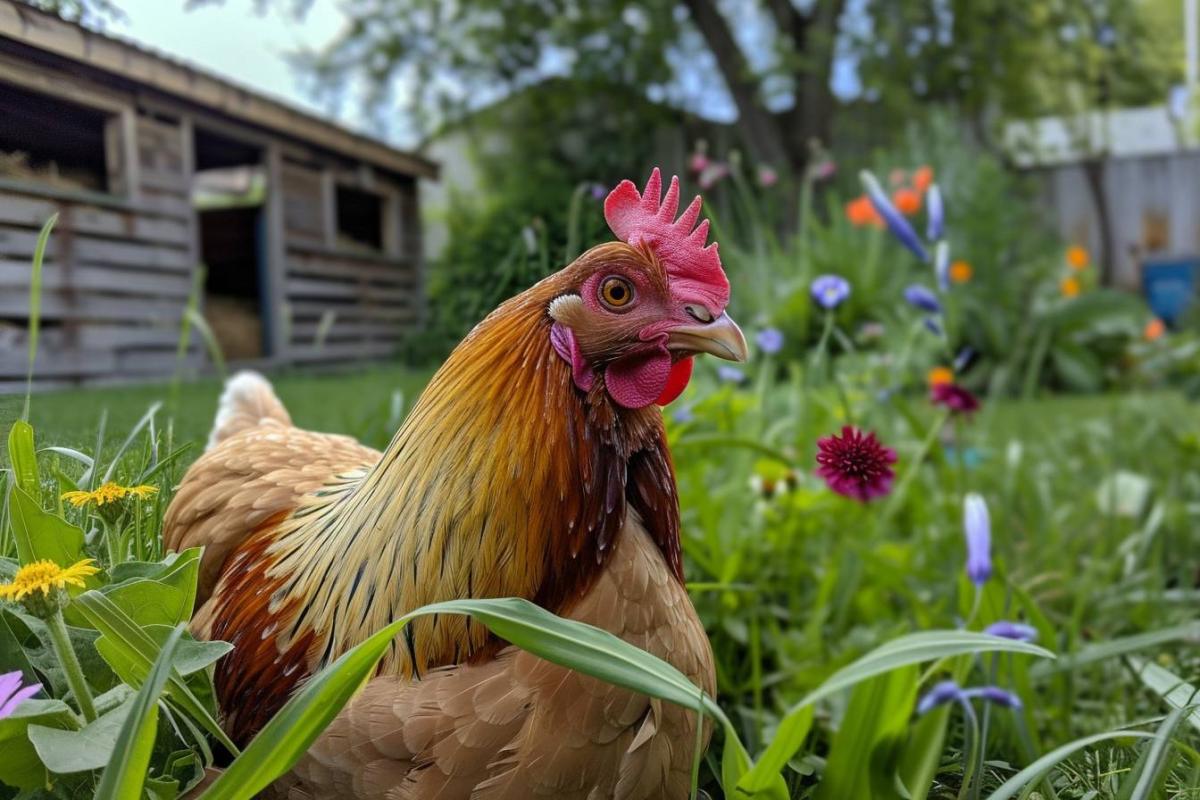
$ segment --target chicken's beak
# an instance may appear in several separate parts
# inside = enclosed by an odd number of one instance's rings
[[[668,349],[676,351],[684,351],[690,354],[699,353],[706,353],[735,362],[745,362],[748,357],[748,350],[745,338],[739,326],[727,315],[723,313],[711,322],[676,327],[669,332],[667,343]]]

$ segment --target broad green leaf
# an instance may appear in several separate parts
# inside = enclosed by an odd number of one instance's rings
[[[306,682],[202,796],[203,800],[248,799],[292,767],[371,673],[393,639],[416,616],[435,614],[466,614],[488,627],[495,635],[542,658],[602,680],[694,709],[699,697],[696,686],[675,668],[603,630],[556,616],[526,600],[508,599],[458,600],[432,604],[412,612],[367,639]],[[729,720],[711,698],[702,698],[703,707],[730,730]]]
[[[561,618],[530,602],[515,598],[492,600],[457,600],[429,605],[413,614],[457,613],[469,615],[486,626],[501,639],[551,662],[615,685],[694,709],[699,697],[695,684],[673,666],[605,631],[590,625]],[[719,721],[727,721],[725,714],[711,697],[703,696],[703,710]]]
[[[46,771],[27,735],[28,727],[33,724],[66,729],[77,727],[75,713],[61,700],[29,699],[21,703],[13,713],[0,721],[0,783],[24,789],[33,789],[43,787],[46,781]]]
[[[1178,625],[1088,645],[1073,653],[1061,654],[1056,660],[1036,663],[1030,670],[1030,676],[1035,679],[1045,678],[1057,673],[1074,670],[1080,667],[1130,653],[1178,641],[1200,644],[1200,619]]]
[[[14,479],[14,486],[35,497],[40,497],[40,481],[37,467],[33,428],[24,420],[13,421],[7,444],[10,463],[12,467]]]
[[[188,597],[182,591],[159,581],[143,579],[136,579],[104,591],[106,597],[129,616],[138,626],[157,625],[173,626],[187,620],[193,608],[188,602]]]
[[[97,649],[117,674],[132,686],[140,686],[156,660],[161,649],[158,643],[103,594],[93,589],[74,599],[73,605],[85,615],[92,626],[103,634],[96,644]],[[188,687],[181,676],[173,672],[168,679],[166,690],[168,696],[231,752],[237,753],[238,749]]]
[[[871,798],[875,800],[900,800],[897,787],[898,756],[904,743],[917,692],[918,672],[916,665],[909,665],[874,677],[855,686],[840,726],[834,738],[823,776],[816,795],[819,800],[842,800],[846,798]]]
[[[56,515],[42,509],[32,496],[18,486],[14,486],[9,494],[9,504],[11,523],[19,559],[23,565],[42,559],[50,560],[63,567],[70,566],[85,557],[83,548],[84,540],[83,532]]]
[[[799,751],[810,732],[813,720],[814,709],[811,705],[802,709],[800,713],[788,715],[781,723],[772,741],[779,744],[767,750],[736,785],[737,796],[756,796],[781,780],[779,775],[793,754]]]
[[[1197,688],[1180,678],[1165,668],[1151,661],[1137,657],[1129,657],[1129,663],[1145,686],[1161,696],[1166,703],[1175,709],[1192,707],[1200,698]],[[1187,721],[1200,732],[1200,710],[1193,710],[1187,716]]]
[[[806,713],[805,709],[819,701],[872,677],[909,665],[961,655],[988,652],[1009,652],[1053,658],[1053,653],[1036,645],[969,631],[926,631],[903,636],[884,644],[836,672],[789,711],[780,725],[786,725],[791,717]],[[795,753],[790,741],[775,739],[759,758],[790,759]]]
[[[29,725],[28,736],[43,763],[51,772],[63,774],[101,769],[111,760],[118,735],[133,705],[134,695],[79,730],[66,730],[38,725]]]
[[[987,800],[1008,800],[1016,795],[1026,785],[1040,780],[1055,766],[1090,745],[1105,741],[1117,739],[1152,739],[1155,735],[1143,731],[1125,730],[1114,730],[1081,738],[1055,749],[1038,759],[1008,780],[989,796]]]
[[[144,782],[147,777],[157,729],[158,703],[172,672],[171,665],[175,647],[183,634],[183,626],[179,625],[164,645],[137,694],[131,699],[129,708],[114,745],[111,759],[102,774],[95,795],[96,800],[138,800],[141,796]]]
[[[1147,800],[1156,794],[1165,778],[1166,767],[1171,747],[1171,739],[1190,706],[1179,706],[1160,724],[1149,747],[1139,760],[1138,769],[1126,779],[1122,785],[1119,800]],[[1126,794],[1126,786],[1130,788]]]

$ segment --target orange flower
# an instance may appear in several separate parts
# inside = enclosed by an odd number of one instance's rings
[[[915,214],[921,209],[921,194],[917,191],[907,188],[900,188],[892,195],[892,203],[901,213],[910,216]]]
[[[934,181],[934,173],[932,168],[927,165],[923,165],[914,172],[912,180],[914,188],[920,193],[924,193]]]
[[[954,377],[953,371],[949,368],[944,366],[938,366],[929,370],[927,374],[927,382],[930,387],[953,383]]]
[[[1088,252],[1084,247],[1077,245],[1073,245],[1066,250],[1066,259],[1069,266],[1076,271],[1081,271],[1089,265],[1090,261]]]
[[[1160,318],[1154,317],[1146,325],[1143,332],[1144,338],[1148,341],[1154,341],[1160,338],[1165,334],[1166,330],[1164,322]]]
[[[856,227],[863,227],[870,225],[883,228],[884,222],[866,195],[863,195],[845,204],[845,215],[849,222]]]
[[[949,272],[949,277],[952,282],[961,284],[970,281],[973,275],[973,268],[967,261],[961,260],[957,260],[950,265]]]
[[[1081,290],[1081,285],[1078,279],[1074,277],[1065,277],[1060,283],[1060,290],[1064,297],[1071,298],[1077,297]]]

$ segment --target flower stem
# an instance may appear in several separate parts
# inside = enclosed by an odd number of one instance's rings
[[[86,722],[93,722],[97,716],[91,691],[83,675],[82,669],[70,640],[61,610],[55,610],[46,621],[47,628],[53,648],[64,671],[67,683],[76,700]]]

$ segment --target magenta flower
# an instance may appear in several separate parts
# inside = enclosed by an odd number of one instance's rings
[[[892,466],[897,460],[896,451],[881,444],[873,432],[865,433],[849,425],[842,427],[842,436],[833,435],[818,440],[818,451],[816,459],[819,466],[816,472],[833,491],[864,503],[870,500],[887,495],[891,490],[895,476]]]
[[[22,687],[22,672],[15,671],[0,675],[0,719],[10,716],[22,702],[38,692],[42,688],[37,684]]]
[[[965,414],[970,414],[980,409],[980,400],[968,390],[952,382],[945,382],[932,385],[930,392],[930,399],[933,404],[945,407],[956,413]]]

